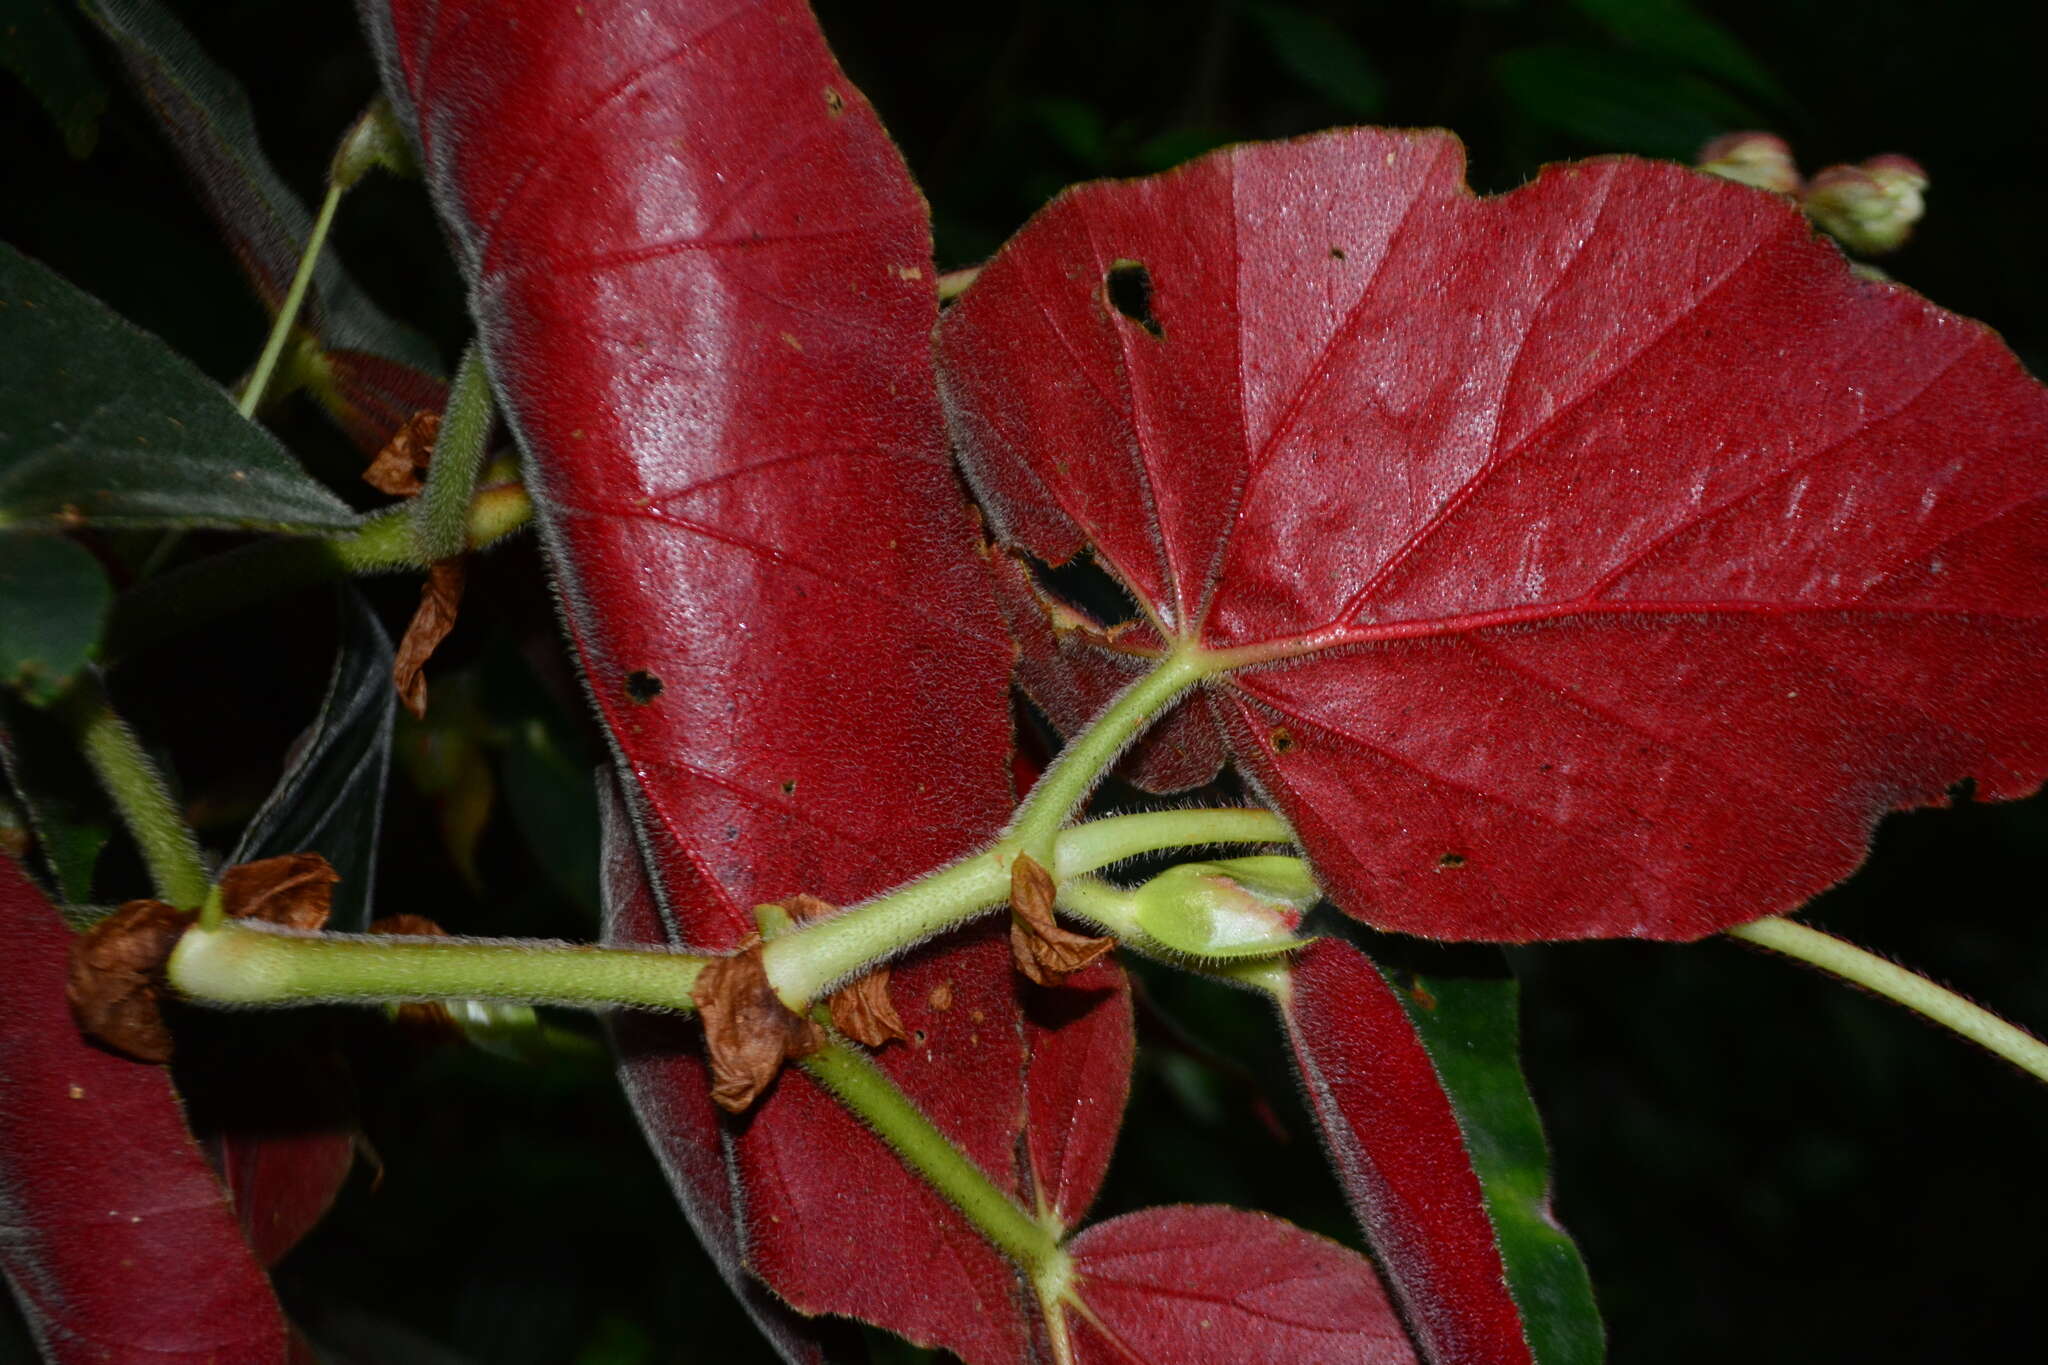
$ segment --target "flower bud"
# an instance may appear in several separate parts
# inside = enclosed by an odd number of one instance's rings
[[[1269,855],[1177,865],[1157,875],[1134,893],[1138,926],[1162,948],[1202,959],[1268,955],[1297,945],[1295,930],[1320,894],[1303,859]]]
[[[1872,256],[1896,250],[1905,243],[1924,212],[1924,193],[1930,181],[1920,165],[1903,156],[1889,155],[1869,159],[1860,166],[1833,166],[1816,173],[1802,197],[1802,206],[1815,223],[1853,252]]]
[[[1700,149],[1697,160],[1699,169],[1726,179],[1776,193],[1797,194],[1801,186],[1801,178],[1788,144],[1776,135],[1759,131],[1745,131],[1726,134],[1712,140]]]

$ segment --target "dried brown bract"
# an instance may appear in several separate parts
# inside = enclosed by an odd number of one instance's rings
[[[1011,946],[1016,966],[1027,978],[1042,986],[1055,986],[1100,958],[1116,944],[1114,938],[1086,936],[1059,926],[1053,915],[1056,887],[1048,871],[1027,855],[1019,855],[1013,868],[1011,893]]]
[[[822,1029],[814,1021],[789,1009],[776,994],[766,975],[761,941],[755,937],[734,954],[708,962],[698,977],[692,993],[704,1026],[713,1078],[712,1099],[728,1112],[743,1113],[773,1081],[785,1061],[799,1059],[819,1049],[825,1041]]]
[[[129,901],[71,943],[67,997],[81,1031],[118,1052],[141,1061],[165,1064],[172,1056],[172,1039],[161,1013],[164,963],[193,917],[159,900]]]

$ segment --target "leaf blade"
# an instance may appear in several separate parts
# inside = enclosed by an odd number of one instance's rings
[[[2048,558],[2048,475],[2034,453],[2048,427],[2048,397],[1992,335],[1898,288],[1857,281],[1784,203],[1679,170],[1619,159],[1555,168],[1511,195],[1478,200],[1462,186],[1462,151],[1445,135],[1357,131],[1228,152],[1160,179],[1071,191],[1004,251],[941,324],[941,365],[959,445],[1005,542],[1055,564],[1090,548],[1173,635],[1243,662],[1207,699],[1242,769],[1290,818],[1340,907],[1376,926],[1441,938],[1693,937],[1801,902],[1854,869],[1876,820],[1973,775],[1986,796],[2022,796],[2043,779],[2048,619],[2034,568]],[[1104,282],[1122,260],[1148,264],[1154,338],[1107,305]]]
[[[12,247],[0,243],[0,349],[11,358],[4,391],[5,428],[0,428],[0,527],[55,528],[75,525],[211,527],[319,534],[349,530],[360,521],[356,513],[307,475],[269,435],[241,418],[223,393],[181,357]]]

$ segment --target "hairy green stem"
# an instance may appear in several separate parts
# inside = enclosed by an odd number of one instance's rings
[[[867,1124],[922,1178],[969,1220],[980,1234],[1038,1281],[1042,1278],[1064,1279],[1066,1256],[1060,1247],[1056,1230],[1037,1221],[966,1156],[869,1059],[835,1039],[800,1063],[806,1071]]]
[[[2048,1083],[2048,1044],[1951,991],[1877,955],[1789,919],[1768,918],[1728,929],[1730,936],[1806,962],[1900,1004],[2023,1069]]]
[[[274,320],[264,348],[237,404],[238,411],[243,418],[251,418],[261,402],[300,311],[326,237],[345,189],[339,184],[330,187],[322,203],[284,300]]]
[[[414,1000],[490,1000],[593,1008],[613,1006],[679,1012],[695,1009],[690,992],[706,959],[655,949],[622,949],[546,941],[476,940],[400,935],[303,934],[247,922],[230,921],[213,928],[196,928],[183,935],[166,968],[170,983],[190,998],[212,1005],[378,1004]]]
[[[209,880],[199,846],[162,777],[132,731],[115,712],[98,675],[88,669],[70,687],[62,709],[90,768],[111,800],[141,854],[158,898],[180,909],[197,909],[207,898]]]
[[[922,941],[1008,901],[1013,854],[999,846],[831,917],[810,922],[770,941],[764,949],[764,966],[780,997],[799,1011],[837,984]],[[1292,838],[1284,822],[1270,811],[1221,809],[1152,812],[1112,817],[1056,831],[1044,863],[1060,879],[1082,875],[1123,859],[1169,848],[1215,844],[1282,842]]]
[[[457,555],[466,548],[467,531],[478,474],[482,466],[495,409],[480,342],[472,341],[458,364],[428,469],[425,487],[412,505],[421,558],[431,562]]]
[[[398,506],[366,518],[355,530],[334,538],[281,538],[261,540],[196,562],[130,590],[117,601],[110,616],[102,653],[109,667],[179,633],[258,602],[305,587],[351,576],[424,568],[409,507]],[[531,519],[531,500],[519,482],[483,487],[469,508],[468,546],[482,549],[525,525]]]
[[[1055,835],[1127,746],[1184,691],[1209,672],[1208,661],[1197,651],[1183,650],[1163,658],[1155,668],[1116,697],[1091,726],[1061,750],[1018,809],[1002,845],[1028,855],[1051,870]]]

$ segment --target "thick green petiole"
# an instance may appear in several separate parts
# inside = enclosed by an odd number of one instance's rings
[[[1037,1222],[941,1132],[877,1067],[836,1038],[801,1062],[802,1067],[871,1128],[896,1152],[903,1162],[963,1214],[986,1239],[1027,1272],[1035,1282],[1066,1279],[1066,1255],[1060,1248],[1057,1230]]]
[[[61,707],[83,754],[135,841],[159,898],[180,909],[196,909],[206,900],[209,882],[199,846],[162,777],[131,730],[115,711],[97,674],[87,670],[71,686]]]
[[[1197,650],[1182,650],[1161,659],[1157,667],[1117,696],[1091,726],[1060,752],[1020,806],[1000,846],[1029,855],[1048,868],[1054,866],[1053,845],[1056,834],[1111,767],[1117,756],[1184,692],[1211,671],[1208,659]]]
[[[1007,901],[1014,853],[1007,840],[995,848],[830,918],[814,921],[770,942],[764,950],[764,966],[780,997],[793,1008],[803,1009],[838,983],[922,941]],[[1057,831],[1044,861],[1058,879],[1079,876],[1124,859],[1164,849],[1230,843],[1285,842],[1292,835],[1278,815],[1263,810],[1219,809],[1155,812],[1112,817]]]
[[[1801,960],[1896,1002],[2023,1069],[2041,1081],[2048,1082],[2048,1045],[1972,1002],[1880,956],[1787,918],[1766,918],[1726,930],[1731,937]]]
[[[191,929],[182,938],[167,964],[168,981],[187,997],[213,1005],[377,1004],[417,1000],[493,1000],[590,1008],[617,1006],[677,1012],[695,1009],[690,993],[705,959],[658,950],[619,949],[541,941],[486,941],[393,935],[336,935],[295,933],[233,920],[217,927]]]

